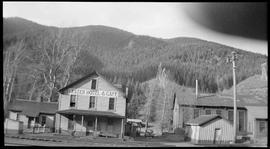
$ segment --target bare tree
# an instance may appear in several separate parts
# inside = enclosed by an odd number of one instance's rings
[[[6,49],[3,54],[4,54],[3,74],[3,89],[4,95],[3,93],[4,105],[5,118],[7,115],[7,107],[9,102],[11,102],[11,93],[13,92],[13,88],[15,77],[16,77],[19,64],[21,63],[24,57],[23,56],[26,48],[23,40],[22,40],[18,42],[17,42]]]
[[[149,84],[147,84],[146,83],[145,88],[146,93],[147,101],[144,106],[145,106],[145,112],[144,110],[145,115],[144,115],[146,122],[145,131],[145,135],[146,137],[146,132],[148,128],[148,123],[154,121],[155,117],[155,105],[153,100],[154,96],[154,89],[156,89],[152,86],[149,86]]]
[[[42,81],[44,82],[42,87],[44,89],[40,95],[44,97],[49,101],[53,100],[57,94],[56,90],[66,85],[70,79],[71,71],[74,64],[78,56],[78,54],[81,50],[84,44],[83,41],[84,40],[83,36],[79,36],[78,34],[74,34],[73,32],[62,29],[48,31],[50,33],[42,35],[34,47],[40,52],[41,57],[40,62],[40,68],[33,68],[39,71],[38,76],[42,76]],[[35,85],[35,81],[33,84],[33,92]],[[36,74],[32,77],[36,79]]]
[[[163,130],[165,126],[164,118],[167,105],[167,96],[166,89],[168,78],[166,73],[166,69],[164,67],[162,70],[162,66],[160,62],[158,69],[157,75],[157,79],[158,77],[160,87],[162,88],[164,92],[163,107],[162,117],[160,118],[162,118],[161,121],[161,131],[163,134]]]

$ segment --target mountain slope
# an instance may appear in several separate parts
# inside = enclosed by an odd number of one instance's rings
[[[125,84],[130,77],[141,82],[151,79],[156,74],[157,66],[160,63],[171,71],[178,84],[193,87],[195,86],[195,79],[198,78],[200,85],[200,90],[210,92],[215,92],[219,89],[228,88],[232,85],[232,79],[231,64],[226,64],[226,57],[230,55],[232,51],[238,52],[238,57],[237,66],[239,66],[237,72],[237,80],[241,81],[250,76],[260,73],[260,65],[267,60],[267,56],[245,51],[224,45],[195,38],[180,37],[171,39],[164,39],[147,36],[136,35],[132,33],[123,30],[105,26],[89,25],[90,26],[67,28],[60,28],[66,31],[70,31],[83,37],[86,41],[86,45],[83,50],[86,54],[80,54],[81,56],[78,60],[75,70],[89,70],[93,68],[97,69],[107,77],[112,80],[116,76],[120,78],[118,83]],[[28,45],[38,40],[37,36],[46,34],[50,30],[55,31],[59,28],[40,25],[24,19],[18,18],[4,18],[3,22],[4,26],[4,47],[7,47],[15,41],[25,38]],[[89,71],[80,71],[81,76],[86,75]],[[88,64],[82,66],[81,64]]]

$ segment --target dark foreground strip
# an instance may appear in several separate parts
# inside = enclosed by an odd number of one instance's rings
[[[36,146],[34,145],[30,145],[18,143],[5,143],[5,146]]]
[[[7,137],[14,138],[23,139],[32,140],[45,141],[59,142],[63,142],[60,140],[51,139],[37,138],[30,137],[16,136],[5,136]]]

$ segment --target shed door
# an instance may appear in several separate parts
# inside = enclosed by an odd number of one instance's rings
[[[214,137],[214,144],[218,144],[221,139],[221,129],[219,128],[215,128]]]

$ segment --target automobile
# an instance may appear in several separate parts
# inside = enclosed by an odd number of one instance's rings
[[[145,135],[145,137],[152,137],[153,138],[154,137],[153,130],[151,129],[147,129]]]

